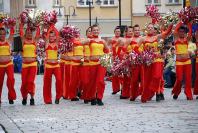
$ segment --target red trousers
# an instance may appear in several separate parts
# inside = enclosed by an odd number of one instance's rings
[[[196,76],[194,90],[194,95],[198,95],[198,60],[197,58],[196,69]]]
[[[131,78],[129,76],[125,75],[124,74],[123,82],[123,86],[121,96],[129,98],[130,96],[130,90]]]
[[[62,87],[61,87],[62,89],[63,95],[64,93],[63,89],[64,91],[65,89],[65,66],[64,62],[61,62],[60,65],[61,75],[62,83]],[[64,95],[62,96],[64,97]]]
[[[11,100],[15,100],[16,98],[16,93],[14,87],[15,80],[14,77],[14,70],[13,65],[10,65],[6,67],[0,67],[0,102],[1,104],[1,99],[2,89],[4,80],[5,72],[7,75],[7,79],[8,95],[8,99]]]
[[[141,100],[142,102],[146,102],[149,101],[154,94],[153,91],[150,90],[149,85],[151,83],[152,77],[151,79],[152,71],[152,66],[151,65],[149,66],[144,65],[143,68],[143,86]]]
[[[96,98],[100,99],[101,100],[102,100],[105,88],[105,84],[104,79],[106,73],[106,69],[102,66],[100,64],[98,65],[94,65],[90,66],[90,79],[92,79],[88,82],[90,82],[90,87],[87,93],[88,93],[88,98],[89,96],[91,100],[92,100]]]
[[[120,91],[121,81],[120,77],[116,76],[112,76],[112,86],[113,92],[119,92]]]
[[[143,78],[143,74],[142,70],[143,72],[142,68],[143,70],[142,66],[132,66],[132,68],[131,75],[132,73],[131,80],[131,86],[130,93],[131,99],[135,100],[140,94],[141,96],[142,88],[143,82],[142,84]]]
[[[61,73],[60,67],[57,67],[53,68],[45,68],[44,75],[44,79],[43,92],[44,102],[47,103],[52,103],[52,95],[51,90],[52,78],[53,73],[56,79],[56,84],[55,82],[56,88],[56,99],[60,99],[62,96],[62,88]]]
[[[71,74],[72,74],[70,78],[71,78],[70,86],[68,94],[70,99],[76,98],[80,83],[82,78],[81,79],[82,75],[81,77],[81,70],[82,72],[81,67],[80,65],[72,65],[72,67]]]
[[[64,74],[65,76],[64,84],[65,82],[64,86],[63,91],[63,96],[65,99],[69,99],[69,92],[71,80],[71,74],[72,66],[69,64],[65,64],[64,68],[65,68]]]
[[[81,98],[85,100],[91,100],[90,97],[87,96],[89,96],[88,91],[90,88],[90,79],[91,81],[90,76],[90,66],[83,66],[81,70],[82,70],[82,80],[81,78],[82,83],[82,87],[83,91],[82,89],[83,93],[82,91],[82,97]]]
[[[21,77],[22,79],[21,92],[23,99],[27,99],[28,94],[31,94],[29,95],[34,96],[35,94],[35,84],[34,82],[36,77],[37,71],[37,66],[32,66],[28,67],[22,68]]]
[[[178,96],[180,94],[182,86],[182,81],[184,75],[185,81],[185,91],[184,91],[186,95],[189,99],[193,99],[192,95],[191,84],[191,78],[192,68],[191,64],[186,64],[188,65],[176,65],[176,81],[172,91],[172,94]]]

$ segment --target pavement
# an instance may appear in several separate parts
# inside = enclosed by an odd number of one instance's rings
[[[19,74],[15,74],[15,87],[17,94],[17,99],[14,105],[9,105],[7,98],[7,94],[6,79],[3,87],[2,98],[2,104],[0,108],[0,123],[5,129],[0,126],[0,133],[8,132],[9,133],[49,133],[53,132],[62,133],[118,133],[126,132],[124,133],[198,133],[198,100],[187,101],[183,91],[177,100],[173,100],[171,94],[171,89],[165,89],[165,96],[166,100],[158,103],[154,99],[147,103],[141,103],[139,97],[136,102],[131,102],[128,100],[119,100],[119,94],[115,95],[111,95],[111,83],[106,81],[106,88],[104,98],[104,106],[97,106],[85,105],[83,101],[73,102],[66,100],[61,100],[59,105],[51,104],[53,105],[44,105],[42,95],[43,76],[41,75],[37,76],[36,81],[36,87],[35,106],[29,106],[29,100],[28,105],[24,106],[21,105],[21,97],[20,88],[21,82]],[[55,80],[53,77],[52,91],[54,100],[55,97],[55,86],[54,82]]]

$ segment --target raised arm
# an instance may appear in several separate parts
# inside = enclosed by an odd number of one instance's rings
[[[179,22],[176,26],[174,32],[174,36],[177,37],[178,35],[178,31],[180,27],[181,27],[183,23],[181,22]]]
[[[171,32],[173,27],[173,24],[172,24],[168,26],[167,30],[163,31],[162,33],[158,35],[158,39],[161,40],[159,39],[164,39],[169,35],[170,35]]]
[[[190,22],[187,24],[189,32],[188,33],[187,38],[189,42],[192,38],[192,24]]]

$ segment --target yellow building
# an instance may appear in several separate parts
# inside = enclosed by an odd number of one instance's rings
[[[101,29],[101,36],[106,37],[113,36],[113,31],[116,26],[119,26],[119,4],[118,0],[91,0],[91,20],[92,24],[94,24],[98,23]],[[84,34],[89,25],[89,2],[86,1],[88,0],[62,0],[62,5],[61,14],[64,14],[62,18],[66,20],[68,14],[69,16],[69,11],[70,13],[69,24],[76,25],[80,28],[82,33]],[[121,19],[122,25],[131,25],[131,22],[132,0],[121,0]],[[74,7],[77,15],[76,16],[72,16],[73,11],[73,7]],[[96,3],[98,2],[102,2],[100,4]]]

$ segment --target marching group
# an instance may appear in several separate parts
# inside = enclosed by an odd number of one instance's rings
[[[96,25],[89,27],[86,32],[87,38],[75,38],[73,42],[73,48],[71,52],[59,55],[58,52],[59,34],[54,25],[50,27],[45,37],[46,44],[45,49],[43,85],[43,98],[45,104],[52,104],[52,92],[51,94],[52,75],[54,75],[56,80],[56,91],[55,104],[59,104],[61,98],[74,101],[84,100],[85,105],[90,102],[93,105],[104,105],[103,101],[102,101],[105,88],[104,78],[106,74],[106,69],[100,64],[100,57],[107,53],[112,53],[112,60],[118,58],[124,61],[124,57],[132,51],[139,53],[145,50],[152,48],[156,56],[151,65],[132,65],[130,69],[130,74],[124,74],[120,76],[112,75],[112,94],[115,94],[121,91],[120,99],[130,99],[130,101],[135,101],[138,96],[142,96],[140,101],[144,103],[151,100],[156,95],[156,101],[164,100],[164,80],[163,76],[164,64],[164,55],[159,46],[160,41],[166,39],[170,34],[174,34],[174,47],[176,56],[176,81],[172,91],[173,99],[177,99],[181,91],[183,76],[185,81],[185,86],[184,90],[187,100],[193,100],[193,93],[198,96],[198,75],[196,79],[193,92],[191,79],[192,70],[191,61],[192,56],[196,58],[196,72],[198,72],[198,64],[197,49],[191,52],[188,48],[188,44],[192,37],[192,26],[190,22],[186,25],[179,22],[173,30],[173,24],[169,25],[166,29],[155,30],[154,25],[151,23],[147,24],[145,35],[142,35],[139,25],[129,26],[125,29],[124,37],[121,37],[121,31],[120,27],[116,27],[114,31],[115,35],[114,37],[106,41],[99,37],[100,32],[100,28]],[[26,106],[28,95],[30,96],[30,105],[35,105],[34,97],[35,93],[35,80],[37,72],[37,56],[36,49],[39,36],[33,34],[33,32],[30,28],[26,28],[25,33],[26,34],[20,33],[23,45],[23,49],[21,53],[23,59],[22,64],[21,80],[22,82],[21,86],[22,104]],[[12,53],[10,49],[10,45],[13,39],[13,35],[11,33],[7,39],[5,27],[1,27],[0,30],[0,105],[5,73],[7,74],[8,99],[10,104],[13,104],[16,99],[16,93],[14,87],[15,80],[14,77],[14,69],[12,59]],[[194,36],[196,41],[196,45],[198,45],[198,29],[195,30]]]

